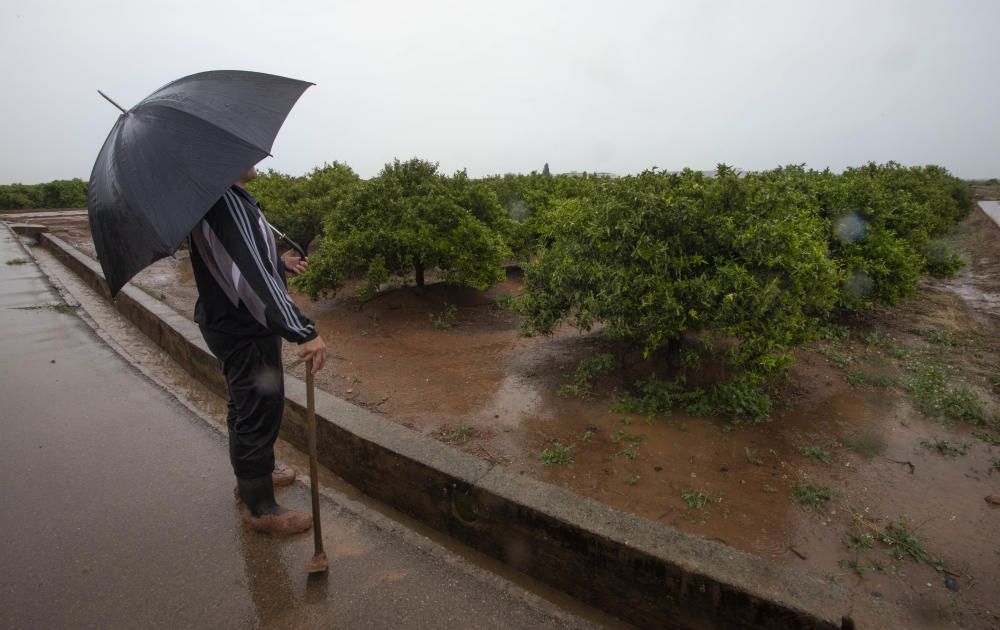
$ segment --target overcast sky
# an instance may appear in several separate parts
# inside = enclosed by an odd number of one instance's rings
[[[92,164],[119,112],[96,94],[100,88],[128,108],[172,79],[204,70],[236,68],[274,73],[315,82],[289,116],[264,167],[299,175],[327,161],[345,161],[364,177],[374,176],[385,162],[415,156],[439,162],[446,173],[466,167],[471,175],[540,170],[547,161],[553,172],[579,170],[630,173],[649,167],[710,169],[720,161],[750,170],[792,163],[837,169],[871,160],[942,164],[961,177],[1000,177],[1000,4],[997,0],[818,2],[687,1],[379,1],[100,1],[4,0],[0,6],[0,54],[7,78],[0,104],[0,183],[35,183],[60,178],[89,177]]]

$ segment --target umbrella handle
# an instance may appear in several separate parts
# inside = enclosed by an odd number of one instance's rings
[[[265,222],[272,231],[279,237],[291,246],[300,256],[304,260],[308,257],[304,249],[297,243],[265,219]]]

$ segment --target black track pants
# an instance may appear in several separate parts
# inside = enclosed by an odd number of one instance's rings
[[[279,433],[283,411],[284,397],[283,374],[281,362],[281,338],[277,336],[253,338],[235,337],[201,329],[206,343],[219,360],[228,386],[229,396],[227,420],[230,456],[235,475],[240,478],[249,479],[271,474],[274,466],[274,445]]]

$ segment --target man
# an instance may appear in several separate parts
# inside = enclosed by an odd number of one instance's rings
[[[219,200],[192,231],[190,239],[191,259],[199,295],[194,314],[207,345],[219,360],[227,382],[229,397],[227,420],[230,458],[237,480],[238,498],[243,502],[243,521],[257,531],[280,534],[300,533],[311,528],[311,516],[280,507],[274,499],[274,444],[278,436],[283,410],[284,397],[281,338],[299,344],[298,357],[313,360],[313,374],[324,366],[326,347],[313,322],[304,316],[288,296],[283,273],[297,274],[305,270],[307,262],[290,253],[279,259],[275,242],[256,201],[242,186],[257,176],[253,166]],[[295,474],[282,476],[290,483]]]

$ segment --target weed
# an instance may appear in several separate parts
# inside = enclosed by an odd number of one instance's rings
[[[914,374],[906,385],[906,390],[910,393],[919,409],[930,417],[943,417],[948,420],[961,419],[978,425],[985,420],[985,413],[978,395],[966,385],[950,386],[950,376],[955,370],[949,366],[939,363],[927,361],[909,367]]]
[[[982,441],[994,446],[1000,446],[1000,436],[995,435],[985,432],[981,431],[977,431],[972,433],[973,436]]]
[[[11,266],[28,264],[26,263],[30,262],[24,258],[13,258],[15,259],[10,259],[6,261],[6,265],[11,265]]]
[[[868,373],[861,370],[850,370],[845,377],[846,381],[852,386],[857,387],[871,386],[883,389],[898,385],[898,380],[894,375],[883,373]]]
[[[994,470],[1000,472],[1000,458],[992,458],[991,461],[991,466],[990,470],[992,471]]]
[[[711,494],[704,490],[685,489],[681,491],[681,498],[689,508],[696,509],[703,509],[710,503],[721,503],[726,495],[722,492],[718,492]]]
[[[866,431],[850,434],[841,438],[842,443],[858,454],[866,458],[870,458],[884,452],[886,448],[886,442],[885,438],[878,434]]]
[[[569,452],[572,448],[572,445],[564,445],[557,441],[553,441],[551,445],[547,448],[539,455],[539,459],[546,467],[554,464],[567,465],[573,464],[574,460]]]
[[[625,429],[617,429],[609,436],[614,443],[619,443],[623,441],[632,443],[633,444],[639,444],[645,441],[646,435],[634,433]]]
[[[869,345],[872,345],[884,349],[888,349],[892,347],[893,343],[893,339],[889,336],[880,332],[877,328],[863,336],[863,340]]]
[[[820,345],[818,351],[825,356],[838,367],[843,368],[854,363],[855,361],[854,357],[844,351],[838,346],[832,344]]]
[[[584,432],[581,439],[585,442],[590,442],[597,431],[596,427],[588,427]]]
[[[969,444],[957,444],[949,442],[945,440],[935,440],[932,442],[925,440],[921,440],[920,445],[928,449],[937,451],[939,454],[952,457],[963,456],[968,452]]]
[[[765,483],[762,487],[762,491],[767,494],[775,494],[779,491],[777,489]]]
[[[888,546],[888,554],[896,560],[901,560],[908,556],[918,562],[925,563],[932,566],[939,571],[943,571],[943,563],[930,557],[923,548],[920,539],[908,527],[905,521],[889,523],[882,532],[877,535],[878,540]]]
[[[820,446],[804,446],[798,448],[801,454],[814,460],[826,464],[830,464],[830,457],[828,452]]]
[[[607,353],[603,353],[595,356],[586,358],[580,361],[573,376],[573,381],[560,387],[556,394],[565,397],[575,397],[585,400],[593,400],[593,394],[592,379],[599,374],[610,372],[618,367],[618,362],[614,355]]]
[[[624,481],[626,485],[630,486],[634,486],[639,482],[640,476],[636,474],[634,475],[630,475],[626,477]]]
[[[840,495],[828,486],[824,486],[800,481],[793,487],[791,494],[792,498],[797,502],[816,511],[820,511],[828,502]]]
[[[449,436],[449,441],[454,442],[465,442],[472,436],[473,432],[471,428],[463,424],[457,427]]]
[[[959,341],[950,331],[933,329],[928,329],[921,332],[921,333],[928,342],[934,345],[953,347],[960,345]]]
[[[837,324],[829,324],[823,332],[823,337],[828,340],[840,341],[849,340],[851,331],[849,327]]]
[[[745,447],[745,455],[748,462],[757,466],[763,466],[764,463],[762,459],[755,456],[756,449]]]
[[[631,461],[635,460],[638,456],[638,447],[635,445],[631,445],[623,450],[620,454],[626,459]]]
[[[434,313],[429,314],[429,319],[434,328],[439,329],[447,329],[451,328],[455,325],[457,318],[457,308],[455,305],[446,303],[441,314],[436,316]]]
[[[855,533],[845,533],[842,539],[846,546],[852,551],[857,552],[874,548],[875,544],[875,538],[873,534],[869,533],[853,534]]]
[[[838,566],[843,569],[849,569],[859,577],[863,576],[865,572],[865,568],[863,567],[859,558],[856,557],[848,560],[842,559],[837,562]]]
[[[517,299],[515,295],[505,293],[498,296],[493,302],[493,307],[499,310],[514,310],[517,306]]]

